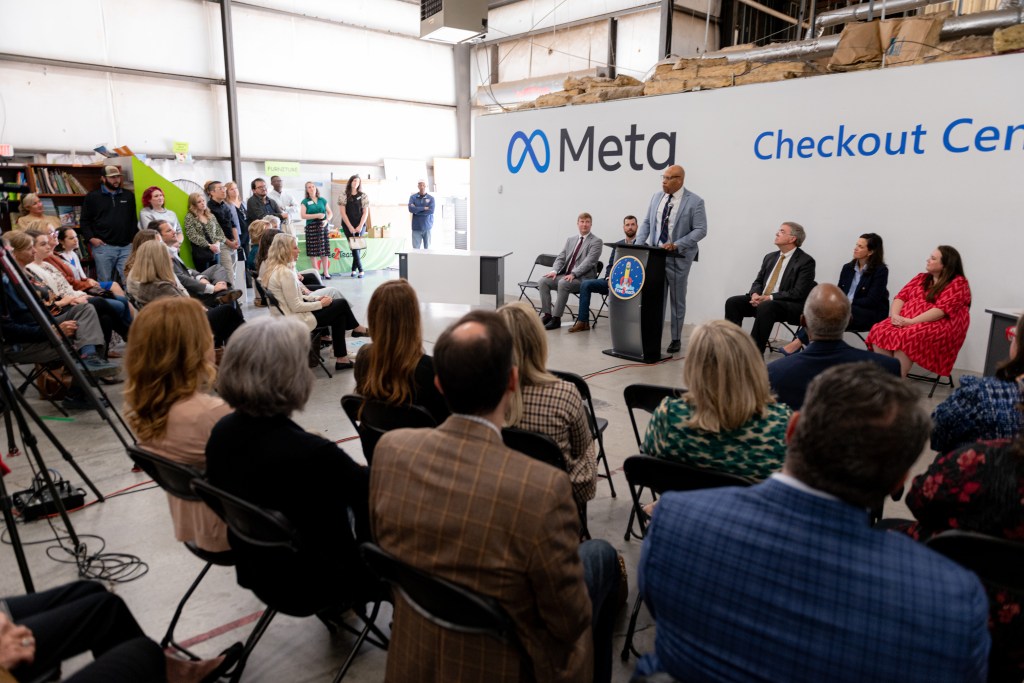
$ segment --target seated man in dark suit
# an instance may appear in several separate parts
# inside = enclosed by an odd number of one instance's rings
[[[900,375],[900,363],[894,358],[851,347],[841,339],[851,317],[851,306],[849,300],[839,287],[825,282],[813,288],[805,303],[801,320],[811,341],[803,352],[772,362],[767,366],[771,388],[780,401],[798,411],[802,406],[807,387],[816,376],[830,367],[841,364],[865,361],[875,362],[885,370],[896,376]]]
[[[892,532],[871,528],[868,512],[901,484],[926,443],[931,424],[915,389],[872,363],[843,364],[826,370],[810,384],[803,410],[791,417],[784,470],[753,487],[667,493],[660,498],[644,540],[638,578],[640,591],[657,623],[655,652],[642,657],[637,672],[644,675],[661,670],[681,681],[784,681],[791,683],[898,681],[902,683],[985,682],[990,645],[987,597],[976,575],[928,548]]]
[[[181,237],[168,222],[152,221],[149,227],[159,232],[171,255],[172,267],[176,276],[190,296],[199,300],[209,307],[234,301],[241,297],[241,291],[230,287],[227,269],[216,263],[200,273],[187,267],[179,255],[179,249]]]
[[[615,550],[604,540],[578,541],[579,523],[568,474],[504,446],[500,430],[518,381],[518,370],[513,364],[511,334],[496,312],[472,311],[442,333],[434,348],[435,381],[453,414],[436,429],[403,429],[387,432],[376,446],[370,476],[370,522],[379,546],[409,565],[496,599],[511,618],[530,661],[522,661],[515,649],[487,636],[453,633],[432,624],[396,594],[394,623],[385,676],[387,683],[474,682],[516,681],[608,683],[611,677],[611,642],[619,573]]]
[[[805,232],[802,226],[793,222],[784,222],[776,233],[774,242],[779,251],[766,254],[759,272],[747,294],[730,297],[725,303],[725,319],[741,326],[744,317],[755,317],[751,333],[759,350],[763,351],[767,345],[773,326],[780,321],[798,324],[804,301],[814,284],[815,270],[815,260],[800,248],[805,239]]]

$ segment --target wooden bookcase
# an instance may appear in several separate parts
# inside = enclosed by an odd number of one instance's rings
[[[36,193],[41,199],[50,199],[56,207],[82,207],[86,193],[100,188],[104,166],[89,166],[62,164],[28,164],[28,181],[30,192]],[[72,187],[68,177],[77,182],[78,187]],[[65,192],[60,190],[74,190]]]
[[[0,217],[0,231],[5,233],[11,230],[12,226],[18,215],[21,198],[30,191],[27,181],[27,167],[23,165],[0,165]]]

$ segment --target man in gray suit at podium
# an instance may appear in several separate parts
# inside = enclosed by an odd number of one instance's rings
[[[591,232],[592,216],[587,212],[579,214],[577,224],[579,234],[568,238],[563,249],[554,263],[554,269],[540,278],[538,286],[541,303],[542,322],[547,330],[558,329],[570,293],[579,292],[582,280],[596,278],[599,260],[603,249],[603,241]],[[553,311],[551,300],[551,289],[557,289],[557,296]]]
[[[680,256],[666,259],[666,285],[669,291],[671,304],[671,341],[667,349],[667,353],[675,353],[681,350],[681,331],[685,316],[687,283],[691,265],[698,255],[698,243],[707,233],[707,221],[703,199],[684,188],[685,171],[680,165],[674,165],[667,168],[662,176],[662,190],[653,195],[637,236],[637,243],[663,248]]]

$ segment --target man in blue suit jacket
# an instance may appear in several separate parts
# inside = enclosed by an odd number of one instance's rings
[[[808,385],[818,374],[835,365],[865,361],[874,362],[894,376],[900,376],[900,364],[895,358],[851,347],[841,339],[851,317],[851,303],[840,288],[831,284],[823,283],[814,287],[805,302],[802,320],[811,342],[803,351],[768,364],[769,379],[772,389],[780,401],[797,411],[801,408]]]
[[[831,367],[811,383],[803,411],[793,415],[787,433],[788,449],[783,471],[757,486],[671,493],[660,497],[645,539],[639,569],[639,589],[657,623],[655,652],[642,657],[637,671],[644,676],[661,670],[682,681],[849,682],[898,681],[902,683],[985,682],[990,645],[986,595],[976,575],[904,535],[870,528],[869,511],[901,484],[926,442],[930,425],[915,389],[870,362]]]
[[[662,177],[662,191],[653,195],[637,236],[637,243],[663,248],[674,253],[677,257],[666,259],[666,284],[670,294],[671,308],[671,341],[667,349],[668,353],[677,353],[681,347],[681,331],[685,317],[687,284],[691,264],[697,259],[699,251],[697,243],[707,235],[707,222],[704,203],[700,197],[684,188],[685,171],[680,165],[674,165],[667,168]]]

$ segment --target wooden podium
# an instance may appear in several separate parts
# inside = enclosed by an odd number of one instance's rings
[[[674,255],[661,248],[644,245],[610,244],[616,248],[616,260],[610,272],[608,307],[613,347],[602,352],[608,355],[645,363],[655,363],[671,356],[661,352],[665,313],[665,260]]]

